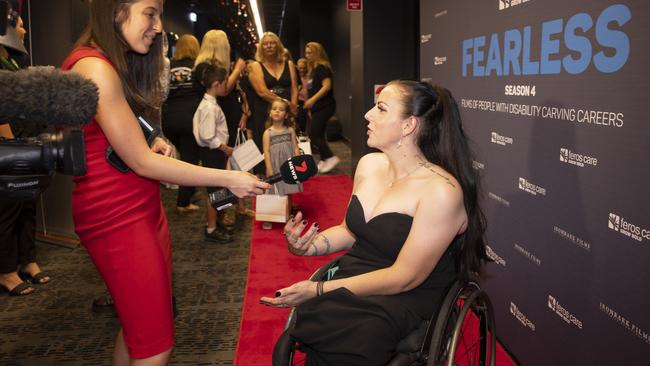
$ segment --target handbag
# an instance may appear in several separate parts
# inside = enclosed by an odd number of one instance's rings
[[[230,158],[230,167],[234,170],[248,171],[264,160],[264,157],[255,143],[251,138],[247,140],[243,129],[238,128],[237,135],[233,152]]]
[[[301,152],[301,154],[311,155],[312,153],[310,141],[309,137],[305,136],[298,136],[298,145],[299,149]]]
[[[255,220],[267,222],[271,222],[286,223],[290,213],[290,208],[288,200],[288,196],[284,195],[265,194],[256,196]]]

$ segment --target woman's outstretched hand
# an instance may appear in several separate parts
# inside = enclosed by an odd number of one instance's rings
[[[247,172],[237,171],[228,171],[229,176],[228,183],[226,186],[233,194],[240,198],[245,197],[250,197],[263,194],[265,190],[270,189],[271,185],[260,180],[254,175]]]
[[[296,283],[286,288],[281,289],[276,292],[275,297],[264,297],[260,298],[260,302],[263,304],[276,307],[294,307],[311,298],[317,296],[317,282],[309,280],[305,280]]]
[[[311,246],[313,246],[313,240],[319,231],[319,227],[317,223],[313,223],[309,229],[303,234],[304,229],[308,223],[303,217],[302,212],[298,211],[294,217],[291,217],[285,225],[283,232],[288,244],[288,249],[292,254],[300,256],[305,255]]]

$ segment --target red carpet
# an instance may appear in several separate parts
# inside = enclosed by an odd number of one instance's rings
[[[247,283],[242,312],[238,342],[233,365],[249,366],[254,365],[270,365],[272,352],[276,340],[282,332],[289,309],[272,308],[258,303],[261,296],[270,296],[278,289],[308,278],[315,270],[332,258],[341,254],[324,257],[296,257],[288,252],[286,242],[282,232],[282,224],[274,223],[272,230],[263,230],[261,222],[255,221],[253,225]],[[293,203],[299,207],[309,222],[317,221],[323,230],[337,224],[343,220],[352,188],[352,180],[347,176],[318,176],[304,183],[304,193],[292,195]]]
[[[238,342],[234,362],[234,366],[270,365],[272,352],[275,342],[283,330],[289,309],[272,308],[258,303],[261,296],[270,296],[278,289],[307,278],[318,268],[332,258],[341,254],[324,257],[296,257],[287,251],[286,242],[282,234],[282,224],[274,223],[271,230],[262,230],[262,223],[257,221],[253,224],[247,282],[242,312]],[[341,222],[347,207],[352,187],[352,180],[347,176],[318,176],[304,183],[304,193],[292,195],[294,202],[301,210],[309,222],[317,221],[323,230]],[[497,365],[516,365],[497,343]],[[462,356],[457,358],[459,364],[469,364]],[[462,343],[458,352],[463,355]]]

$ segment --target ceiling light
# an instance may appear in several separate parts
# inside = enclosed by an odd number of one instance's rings
[[[189,14],[189,18],[192,23],[193,21],[193,23],[197,21],[197,14],[195,12],[191,11]]]
[[[262,27],[260,15],[258,7],[257,0],[250,0],[250,4],[253,14],[259,38],[261,39],[264,32]]]

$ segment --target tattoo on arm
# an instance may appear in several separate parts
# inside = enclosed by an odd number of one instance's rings
[[[318,250],[315,244],[313,242],[309,245],[312,247],[313,247],[314,251],[312,255],[312,256],[316,256],[319,255]]]
[[[324,250],[323,254],[327,254],[330,253],[331,245],[331,244],[328,238],[322,234],[319,234],[315,237],[318,238],[322,238],[326,246],[325,251]]]

